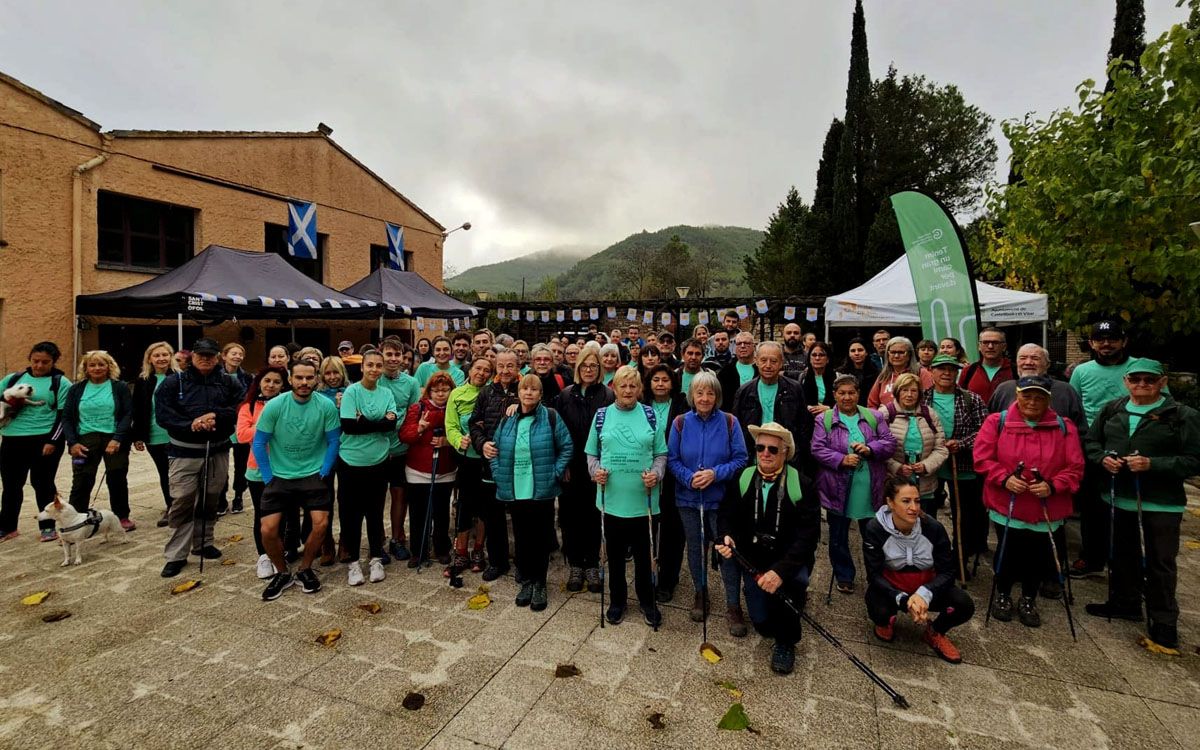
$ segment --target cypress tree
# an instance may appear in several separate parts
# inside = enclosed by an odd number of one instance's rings
[[[1143,0],[1116,0],[1116,11],[1114,21],[1114,30],[1107,59],[1110,64],[1115,59],[1120,58],[1131,64],[1135,74],[1141,76],[1140,56],[1145,50],[1144,34],[1145,30],[1145,14]],[[1106,91],[1110,91],[1114,85],[1110,77],[1106,85]]]
[[[845,282],[859,283],[863,277],[863,263],[867,234],[877,206],[875,201],[866,195],[865,178],[872,149],[872,141],[868,110],[871,85],[864,12],[861,0],[856,0],[853,19],[845,117],[835,173],[830,227],[835,243],[834,252],[844,273],[842,277]]]
[[[828,215],[832,212],[835,176],[837,168],[837,159],[844,128],[843,122],[837,118],[833,118],[826,135],[816,175],[816,185],[812,208]]]

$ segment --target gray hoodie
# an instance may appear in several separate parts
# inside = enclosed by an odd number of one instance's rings
[[[896,529],[890,507],[883,505],[876,513],[876,519],[888,534],[887,540],[882,547],[887,569],[898,571],[908,567],[924,570],[934,569],[935,564],[933,543],[922,533],[920,517],[909,534],[903,534]],[[932,601],[932,591],[924,586],[920,586],[916,592],[927,602]]]

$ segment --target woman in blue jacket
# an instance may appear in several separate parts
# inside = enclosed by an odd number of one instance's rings
[[[735,417],[718,409],[722,396],[721,387],[716,375],[708,371],[702,371],[693,377],[688,389],[687,400],[691,410],[673,420],[668,433],[668,467],[676,482],[676,502],[685,534],[688,565],[696,591],[690,617],[695,623],[706,619],[708,610],[706,558],[708,542],[717,538],[717,510],[724,496],[726,482],[747,464],[747,452],[740,425]],[[736,562],[727,559],[721,563],[721,575],[724,586],[730,634],[736,637],[746,636],[747,628],[740,606],[739,575]]]
[[[518,404],[512,413],[501,420],[489,445],[496,454],[490,461],[498,500],[511,503],[515,561],[522,577],[521,588],[515,600],[517,607],[529,606],[534,611],[544,610],[547,605],[546,581],[549,558],[555,540],[554,517],[554,500],[560,493],[560,480],[568,466],[573,450],[570,434],[562,420],[554,410],[541,404],[542,386],[540,378],[534,374],[526,374],[518,385]],[[485,453],[492,452],[485,443]]]

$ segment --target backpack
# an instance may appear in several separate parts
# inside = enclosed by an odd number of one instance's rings
[[[51,371],[51,381],[50,390],[55,408],[57,410],[58,398],[58,394],[63,376],[63,372],[56,368]],[[20,378],[27,374],[33,377],[31,368],[26,368],[25,370],[14,373],[9,379],[2,390],[6,390],[16,385]]]
[[[997,429],[997,436],[999,436],[1003,431],[1005,425],[1008,411],[1000,411]],[[1065,422],[1062,417],[1056,414],[1059,428],[1064,436],[1067,435],[1067,430]]]
[[[878,426],[877,418],[872,410],[859,406],[858,411],[860,418],[865,419],[869,425],[873,430],[877,430]],[[833,417],[833,410],[829,409],[824,412],[823,416],[825,429],[827,433],[832,429]]]
[[[604,406],[599,408],[594,418],[594,423],[598,440],[601,438],[603,426],[608,406]],[[653,407],[645,404],[638,404],[643,407],[643,411],[653,431],[656,431],[657,427],[656,421],[657,417]]]
[[[789,497],[794,504],[798,504],[802,499],[802,494],[799,477],[799,472],[793,467],[789,466],[785,466],[785,481]],[[748,490],[757,470],[752,466],[742,471],[739,481],[740,493],[744,496]]]
[[[927,405],[922,401],[920,404],[920,411],[919,416],[923,418],[930,427],[931,431],[933,428],[933,423],[930,412]],[[892,423],[898,414],[894,401],[888,403],[885,408],[887,412],[887,422]]]

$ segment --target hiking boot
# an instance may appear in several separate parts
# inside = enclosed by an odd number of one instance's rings
[[[347,582],[349,586],[358,586],[364,584],[365,580],[361,566],[358,561],[354,561],[347,564]]]
[[[282,572],[274,575],[262,593],[262,600],[269,601],[279,598],[285,590],[293,585],[295,581],[292,575],[287,572]]]
[[[223,497],[219,502],[216,512],[217,516],[223,516],[227,514],[229,507],[228,501]]]
[[[156,523],[156,527],[161,528],[168,526],[168,515],[169,511],[165,508],[161,516]]]
[[[853,594],[855,589],[854,581],[836,581],[836,589],[839,593],[846,594]]]
[[[891,643],[895,637],[895,627],[896,616],[893,615],[885,625],[875,625],[874,630],[875,636],[881,641]]]
[[[1111,602],[1100,602],[1085,604],[1085,611],[1088,615],[1105,618],[1126,620],[1140,623],[1143,619],[1141,606],[1129,607],[1120,606]]]
[[[1013,618],[1013,603],[1010,594],[998,593],[992,607],[992,617],[1002,622],[1010,622]]]
[[[737,638],[746,637],[748,630],[740,605],[735,605],[727,608],[727,613],[726,618],[730,635]]]
[[[603,586],[601,581],[600,568],[589,568],[584,570],[584,576],[588,592],[593,593],[601,593]]]
[[[469,560],[466,555],[455,552],[452,556],[444,574],[446,578],[460,574],[469,567]]]
[[[470,570],[474,573],[481,573],[486,567],[486,562],[484,552],[480,549],[474,549],[470,555]]]
[[[233,500],[230,512],[234,514],[239,514],[244,512],[244,502],[243,497],[239,495]]]
[[[523,607],[530,606],[532,599],[534,586],[532,582],[526,582],[521,584],[519,591],[514,601],[515,605],[519,607]]]
[[[566,587],[568,591],[575,592],[583,591],[584,583],[584,569],[572,566],[569,570],[569,575]]]
[[[191,554],[210,560],[222,558],[222,554],[219,549],[212,545],[208,545],[198,550],[193,550]]]
[[[1163,647],[1178,650],[1179,644],[1177,630],[1177,626],[1151,622],[1148,631],[1149,639],[1155,643]]]
[[[508,571],[508,567],[501,568],[494,565],[489,565],[482,573],[481,577],[484,582],[490,582],[495,580],[506,574]]]
[[[657,603],[663,604],[671,602],[673,598],[674,588],[660,587],[655,591],[655,599]]]
[[[699,622],[703,621],[707,608],[705,600],[705,596],[703,592],[696,592],[694,596],[694,600],[688,617],[694,622]]]
[[[1104,566],[1091,566],[1086,561],[1081,558],[1074,561],[1069,570],[1069,576],[1072,578],[1079,578],[1098,577],[1104,574]]]
[[[609,606],[606,612],[605,617],[608,623],[612,625],[619,625],[623,620],[626,610],[626,606],[623,604],[614,604]]]
[[[927,626],[921,639],[940,657],[947,662],[954,664],[959,664],[962,660],[960,652],[945,634],[940,633],[932,628]]]
[[[130,519],[126,518],[120,520],[120,524],[124,531],[129,532],[137,530],[137,525]]]
[[[369,560],[368,571],[369,569],[369,580],[373,583],[377,583],[386,579],[386,573],[381,558],[376,557]]]
[[[275,568],[268,555],[264,554],[259,556],[256,566],[256,574],[259,579],[269,579],[278,572]]]
[[[532,595],[530,601],[530,609],[533,611],[540,611],[545,610],[548,604],[548,594],[546,584],[541,582],[532,584]]]
[[[312,594],[317,592],[321,589],[322,585],[315,572],[310,568],[297,571],[296,578],[300,584],[303,592],[307,594]]]
[[[0,531],[0,542],[8,541],[19,537],[19,530],[7,531],[9,532]]]
[[[1017,609],[1018,618],[1023,625],[1032,628],[1040,627],[1041,623],[1040,615],[1034,597],[1022,596],[1018,602]]]
[[[1062,598],[1064,589],[1062,585],[1056,581],[1049,580],[1042,583],[1039,590],[1039,595],[1043,598],[1053,600],[1058,600]]]
[[[401,561],[411,558],[411,553],[406,546],[404,541],[395,539],[389,541],[387,551],[394,560]]]
[[[59,537],[54,528],[40,529],[40,542],[52,542],[58,540]]]
[[[770,663],[771,668],[776,674],[785,675],[789,674],[794,670],[795,656],[795,649],[794,645],[783,644],[776,641],[772,648]]]
[[[177,560],[173,561],[168,561],[164,566],[161,572],[161,577],[168,578],[174,577],[178,575],[186,565],[186,560]]]
[[[645,623],[652,628],[657,628],[663,623],[663,616],[661,610],[655,605],[648,606],[641,606],[640,608],[643,614]]]

